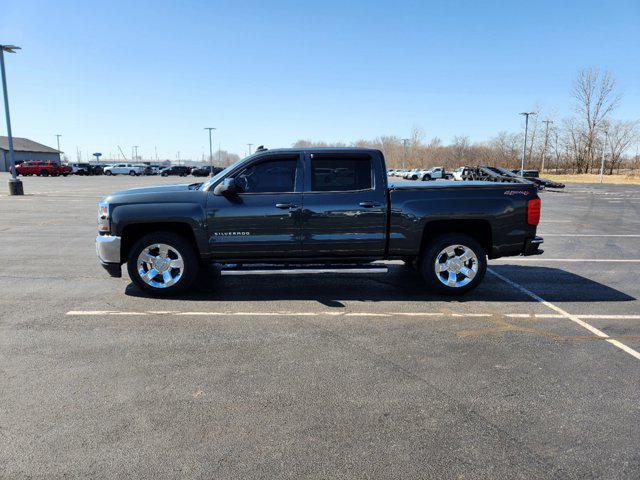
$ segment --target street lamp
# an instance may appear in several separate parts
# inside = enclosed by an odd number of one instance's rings
[[[205,127],[204,129],[209,131],[209,145],[210,149],[209,162],[211,167],[210,172],[210,176],[213,176],[213,169],[214,165],[213,164],[212,143],[212,131],[217,129],[214,127]]]
[[[602,155],[600,171],[600,181],[601,185],[603,183],[603,179],[605,163],[605,158],[606,148],[608,141],[608,131],[606,130],[604,132],[605,134],[605,138],[602,150]]]
[[[63,135],[59,134],[54,135],[56,136],[57,140],[57,148],[58,152],[61,152],[60,147],[60,137]]]
[[[407,151],[407,147],[409,139],[402,139],[403,145],[402,169],[406,168],[405,164],[406,164]]]
[[[10,119],[10,114],[8,96],[6,76],[4,60],[4,52],[13,53],[21,48],[13,45],[0,45],[0,68],[1,72],[3,89],[7,131],[9,151],[9,168],[12,173],[12,177],[9,181],[9,195],[22,195],[24,194],[22,181],[17,178],[17,174],[15,166],[15,159],[14,155],[13,142]]]
[[[520,175],[522,176],[524,171],[526,154],[526,149],[528,133],[528,126],[529,116],[531,115],[535,115],[538,113],[536,112],[522,112],[519,114],[525,116],[525,132],[523,148],[523,155],[522,157]]]

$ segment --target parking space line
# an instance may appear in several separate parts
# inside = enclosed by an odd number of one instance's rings
[[[558,234],[544,233],[540,233],[541,236],[546,237],[610,237],[633,238],[639,238],[640,234],[580,234],[564,233]]]
[[[509,285],[553,310],[599,337],[604,339],[611,344],[640,360],[640,352],[639,352],[616,340],[611,338],[605,333],[574,315],[567,312],[561,308],[545,300],[541,297],[519,284],[488,268],[488,271]]]
[[[361,317],[391,317],[395,316],[418,317],[429,317],[482,318],[498,316],[503,316],[509,318],[522,318],[555,319],[566,318],[566,314],[552,313],[486,313],[428,312],[354,312],[332,311],[310,312],[281,311],[269,312],[247,312],[241,311],[237,312],[229,311],[224,312],[210,311],[187,311],[161,310],[137,311],[93,310],[95,311],[67,311],[66,316],[116,316],[149,315],[172,316],[290,316],[294,317],[301,316],[338,316]],[[572,316],[579,319],[628,320],[640,320],[640,315],[610,314],[577,314]]]
[[[600,263],[640,263],[640,259],[586,259],[564,258],[546,258],[535,256],[537,257],[506,257],[492,260],[493,262],[497,261],[536,262],[577,262]]]

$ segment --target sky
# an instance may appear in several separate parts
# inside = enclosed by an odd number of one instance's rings
[[[348,142],[385,135],[407,136],[415,125],[422,128],[427,139],[437,136],[447,143],[456,135],[468,135],[472,141],[485,141],[500,131],[517,131],[523,127],[518,112],[535,109],[558,118],[572,115],[571,84],[580,68],[593,67],[612,71],[624,96],[615,118],[640,120],[640,1],[466,1],[254,1],[59,1],[0,0],[0,43],[22,46],[18,54],[5,54],[14,136],[25,137],[56,147],[56,134],[61,134],[61,148],[73,161],[79,148],[83,155],[95,152],[115,156],[119,145],[128,157],[134,144],[143,157],[177,158],[198,160],[208,153],[208,135],[203,127],[216,127],[214,145],[243,156],[250,144],[284,148],[301,139]],[[0,133],[7,134],[3,116]]]

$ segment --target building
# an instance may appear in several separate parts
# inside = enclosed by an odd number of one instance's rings
[[[52,161],[60,164],[60,151],[25,138],[13,137],[14,156],[16,163],[20,163],[23,161]],[[9,152],[8,137],[4,136],[0,136],[0,172],[7,172],[9,169]]]

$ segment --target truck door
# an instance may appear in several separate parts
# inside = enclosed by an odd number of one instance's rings
[[[240,191],[233,195],[215,195],[211,188],[207,201],[207,214],[209,242],[213,256],[218,259],[265,258],[263,259],[302,256],[300,214],[302,207],[302,173],[300,155],[296,154],[264,154],[232,176]]]
[[[303,248],[304,256],[309,258],[328,257],[376,257],[381,258],[384,254],[386,238],[386,181],[382,159],[375,154],[342,152],[332,153],[308,153],[305,158],[305,189],[303,195],[304,208],[302,214]]]

